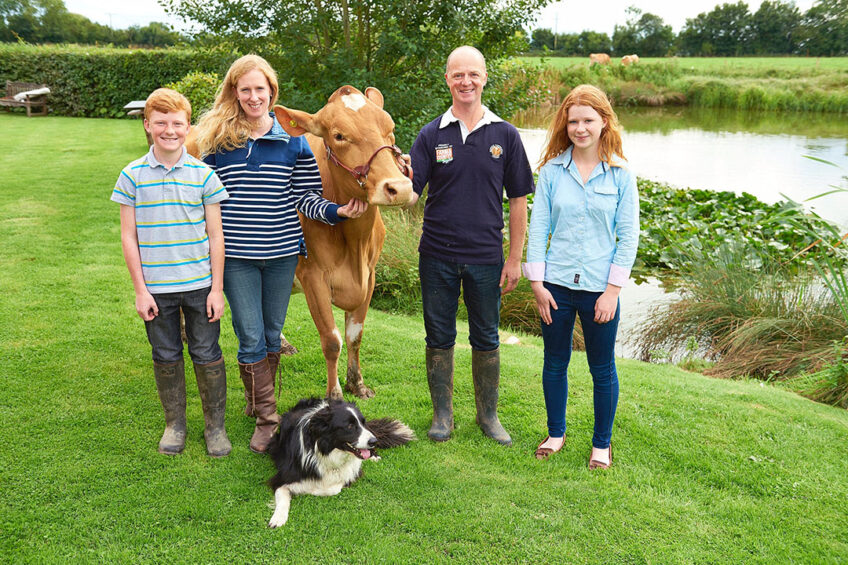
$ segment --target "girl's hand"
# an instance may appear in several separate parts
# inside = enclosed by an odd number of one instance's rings
[[[532,281],[531,286],[536,300],[537,308],[544,323],[548,325],[552,324],[551,309],[556,310],[558,309],[556,302],[549,291],[544,287],[542,281]]]
[[[368,203],[360,199],[352,198],[347,204],[338,208],[337,213],[340,217],[352,218],[356,218],[362,215],[368,208]]]
[[[618,304],[618,292],[608,289],[603,292],[596,302],[594,310],[595,314],[594,319],[595,323],[603,324],[612,320],[615,316]]]

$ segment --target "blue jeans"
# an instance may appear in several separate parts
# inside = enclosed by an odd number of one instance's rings
[[[233,327],[239,342],[238,361],[244,364],[255,363],[265,358],[268,352],[280,351],[281,345],[280,334],[284,325],[294,277],[298,256],[293,256],[264,260],[226,258],[224,272],[224,291],[231,310]]]
[[[456,337],[456,317],[461,289],[468,314],[469,338],[472,349],[480,351],[491,351],[499,348],[499,337],[498,333],[500,302],[500,279],[503,263],[490,265],[462,264],[447,262],[423,254],[418,257],[427,347],[435,349],[447,349],[454,346]]]
[[[620,315],[620,304],[616,310],[614,318],[605,324],[599,324],[594,321],[594,305],[602,293],[574,290],[546,282],[543,286],[550,291],[558,307],[557,311],[551,309],[552,324],[548,325],[542,322],[541,326],[544,343],[544,361],[542,377],[549,436],[562,437],[566,430],[565,417],[568,389],[567,370],[571,356],[573,332],[576,314],[580,316],[589,368],[593,379],[594,415],[594,431],[592,443],[595,448],[604,449],[609,447],[619,392],[619,387],[614,356],[614,347]]]
[[[145,322],[145,327],[149,341],[152,347],[152,357],[155,363],[166,364],[176,363],[183,360],[183,346],[180,325],[180,309],[185,319],[185,328],[190,358],[197,364],[208,364],[219,360],[223,356],[218,342],[220,333],[220,321],[209,323],[206,307],[206,303],[211,287],[190,291],[159,294],[152,294],[160,312],[153,320]]]

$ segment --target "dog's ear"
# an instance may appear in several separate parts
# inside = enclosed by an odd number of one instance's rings
[[[317,448],[319,452],[325,455],[332,451],[333,447],[333,442],[331,432],[332,412],[329,407],[325,407],[314,414],[310,421],[309,428],[309,432],[312,437],[312,440],[317,442]]]

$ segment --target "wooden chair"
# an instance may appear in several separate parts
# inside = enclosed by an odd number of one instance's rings
[[[47,87],[43,84],[23,82],[6,81],[6,95],[0,99],[0,107],[6,107],[7,109],[15,107],[22,107],[26,108],[27,116],[38,115],[47,115],[48,111],[47,98],[47,94],[43,94],[32,96],[28,96],[21,100],[15,100],[14,95],[25,92]],[[41,112],[33,114],[32,109],[38,107],[42,107]]]

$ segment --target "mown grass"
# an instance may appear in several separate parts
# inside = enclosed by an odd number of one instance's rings
[[[0,561],[11,563],[305,563],[492,563],[587,563],[602,560],[620,563],[840,563],[848,552],[847,413],[756,382],[715,380],[670,367],[620,360],[621,395],[615,429],[615,466],[606,474],[586,470],[592,423],[591,386],[584,355],[576,353],[571,373],[568,442],[564,451],[543,464],[531,455],[545,431],[541,383],[541,341],[524,335],[520,346],[503,346],[502,417],[516,444],[507,450],[483,438],[475,425],[467,334],[461,330],[457,358],[455,439],[443,445],[421,439],[407,447],[383,452],[383,461],[366,464],[363,479],[334,498],[296,497],[289,523],[279,532],[266,529],[272,497],[264,482],[272,473],[270,461],[246,449],[253,422],[240,414],[242,389],[235,372],[236,344],[226,316],[221,340],[230,371],[227,425],[235,449],[221,461],[207,458],[202,440],[202,416],[193,378],[189,370],[188,445],[183,456],[165,457],[155,452],[163,424],[142,324],[134,312],[132,291],[120,252],[117,206],[107,199],[121,166],[145,150],[139,122],[0,116],[0,166],[4,172],[0,192],[0,289],[0,414],[6,439],[0,462]],[[423,360],[422,320],[373,311],[369,314],[362,354],[365,377],[378,396],[359,404],[368,417],[399,417],[425,438],[430,412]],[[324,362],[302,295],[292,301],[285,333],[302,351],[284,362],[283,406],[324,390]]]
[[[540,58],[528,57],[521,59],[530,64],[540,64],[547,69],[543,74],[544,81],[553,95],[550,104],[557,105],[572,87],[581,83],[591,83],[604,89],[616,105],[654,106],[687,104],[696,107],[839,113],[848,112],[848,58],[762,58],[644,58],[637,64],[625,67],[616,61],[604,66],[590,65],[587,58]]]

